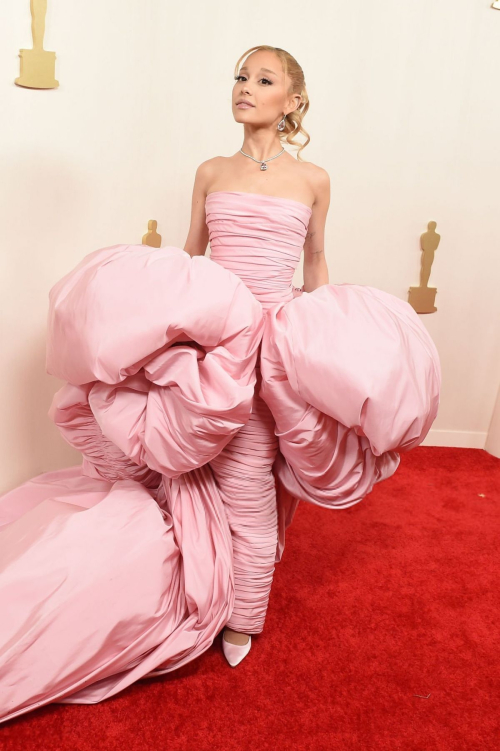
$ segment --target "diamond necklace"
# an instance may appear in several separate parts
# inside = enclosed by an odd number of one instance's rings
[[[263,160],[256,159],[250,155],[244,153],[241,148],[239,152],[257,162],[261,163],[260,169],[263,170],[267,170],[267,164],[265,163],[277,157],[283,153],[285,149],[283,147],[282,150],[277,154],[269,159]]]

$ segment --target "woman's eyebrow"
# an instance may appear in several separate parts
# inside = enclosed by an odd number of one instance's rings
[[[274,75],[278,75],[273,71],[262,67],[262,68],[259,70],[268,72]],[[243,71],[248,71],[248,69],[246,66],[242,66],[244,67],[240,68],[240,72]]]

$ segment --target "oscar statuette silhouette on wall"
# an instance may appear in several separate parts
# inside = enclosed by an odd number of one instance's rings
[[[157,220],[148,220],[148,231],[142,238],[142,243],[140,244],[151,246],[149,247],[161,248],[161,235],[156,232],[157,226]]]
[[[31,88],[44,89],[57,88],[60,84],[55,78],[55,62],[56,54],[52,51],[43,50],[43,40],[45,32],[45,18],[47,7],[47,0],[30,0],[30,7],[32,19],[31,27],[33,42],[33,49],[20,49],[20,76],[15,79],[15,83],[20,86]]]
[[[428,230],[420,236],[420,245],[422,252],[420,274],[420,283],[418,287],[409,287],[408,301],[417,313],[430,313],[436,311],[435,300],[437,288],[427,286],[434,258],[434,254],[439,244],[441,237],[435,230],[437,225],[435,221],[430,221],[427,226]]]

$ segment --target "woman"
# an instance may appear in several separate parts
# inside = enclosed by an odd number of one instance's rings
[[[91,252],[49,291],[46,372],[67,382],[55,395],[48,413],[68,442],[82,453],[82,465],[40,474],[0,498],[0,723],[48,703],[98,703],[139,680],[173,671],[207,651],[224,626],[223,650],[233,667],[249,653],[252,635],[263,631],[275,562],[282,559],[286,531],[300,499],[331,509],[352,506],[398,468],[399,454],[422,442],[437,414],[440,380],[439,359],[432,340],[411,306],[386,292],[365,286],[329,283],[323,244],[330,185],[325,170],[292,158],[281,148],[280,137],[292,144],[308,106],[302,70],[285,51],[265,46],[250,49],[232,92],[234,116],[245,125],[243,147],[234,157],[209,159],[196,171],[191,225],[185,248],[117,245]],[[293,290],[292,277],[304,250],[304,289]],[[210,240],[211,258],[203,255]]]
[[[324,249],[324,233],[330,195],[329,176],[325,170],[310,163],[301,163],[284,150],[281,139],[294,143],[294,135],[303,132],[302,120],[309,107],[303,72],[295,59],[283,50],[264,45],[247,50],[237,62],[232,97],[233,117],[244,126],[243,147],[232,157],[216,157],[201,164],[197,171],[193,193],[191,225],[184,249],[192,256],[205,254],[209,237],[205,207],[207,195],[230,191],[278,196],[301,202],[312,209],[304,244],[304,291],[310,292],[329,281]],[[253,417],[212,464],[222,491],[234,542],[235,586],[236,592],[235,607],[223,636],[223,648],[230,661],[242,659],[250,648],[249,634],[262,632],[273,574],[277,533],[276,491],[272,468],[278,448],[272,414],[256,390],[252,412]],[[276,286],[263,285],[259,274],[233,252],[222,255],[219,243],[210,257],[238,274],[265,308],[283,299],[281,278]],[[243,440],[250,453],[254,447],[265,448],[265,454],[249,476],[245,455],[234,450],[235,445],[241,446]],[[233,457],[231,478],[217,473],[220,464],[227,466],[227,456]],[[245,468],[247,473],[246,485],[238,488],[234,481]],[[228,644],[247,647],[243,649],[228,649]],[[244,58],[243,67],[237,68]]]

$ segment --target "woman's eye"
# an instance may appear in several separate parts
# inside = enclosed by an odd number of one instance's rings
[[[234,80],[238,81],[243,78],[245,78],[246,77],[241,75],[234,78],[236,79]],[[265,81],[269,84],[272,85],[272,82],[267,79],[263,78],[262,77],[261,81]]]

